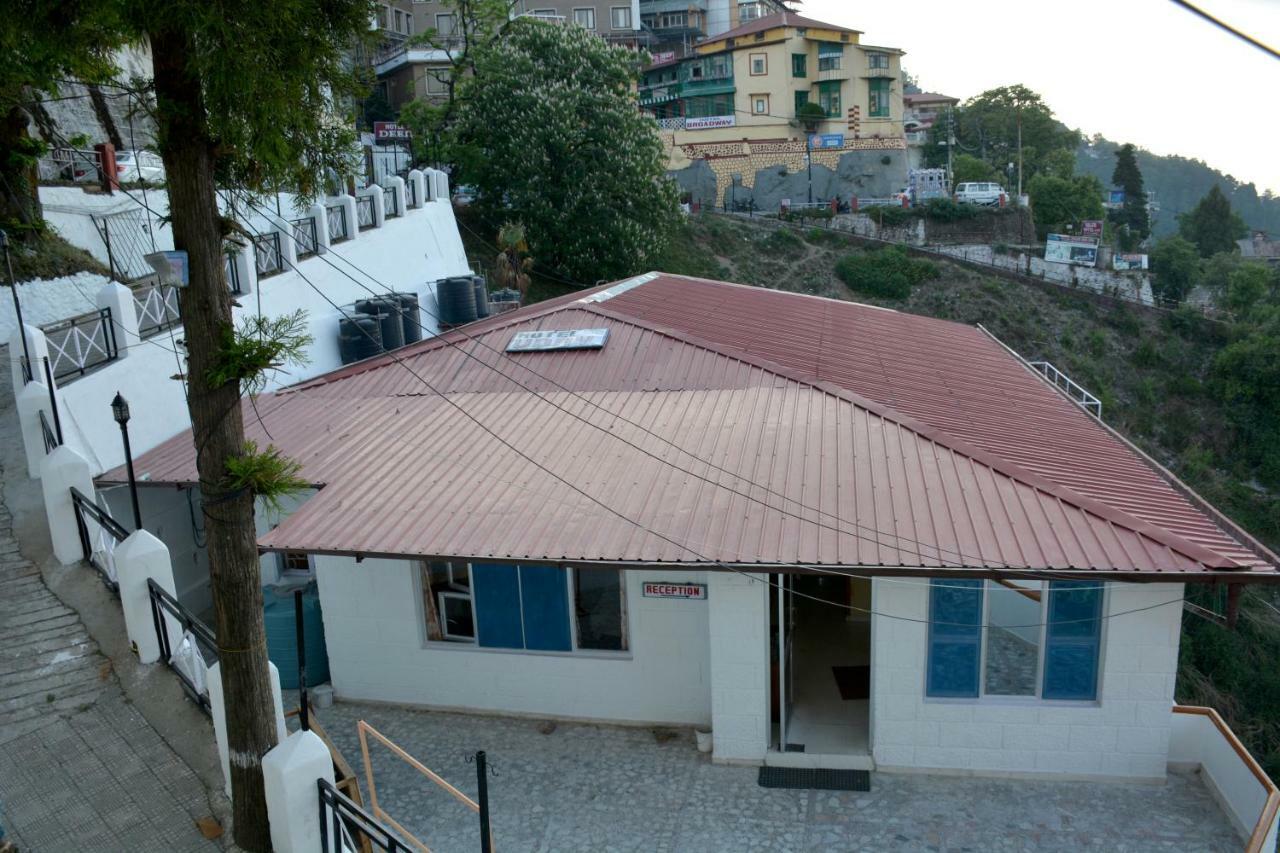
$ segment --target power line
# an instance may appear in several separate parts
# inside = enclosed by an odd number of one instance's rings
[[[1219,28],[1253,46],[1276,59],[1280,59],[1280,52],[1254,37],[1238,29],[1194,5],[1186,0],[1170,0],[1175,4]]]

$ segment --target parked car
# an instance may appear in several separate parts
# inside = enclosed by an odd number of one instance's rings
[[[153,183],[163,182],[165,178],[165,168],[162,160],[159,155],[149,151],[122,150],[116,152],[117,177],[120,182],[127,183],[142,181]]]
[[[965,182],[958,185],[955,192],[955,201],[983,205],[995,205],[1001,202],[1002,197],[1007,198],[1005,189],[999,184],[992,182]]]
[[[458,206],[466,206],[472,204],[475,200],[476,191],[474,187],[467,185],[459,185],[453,189],[452,202]]]
[[[91,151],[73,151],[63,150],[55,153],[58,162],[63,163],[59,168],[59,178],[66,181],[85,182],[91,182],[99,180],[97,161],[97,155]]]

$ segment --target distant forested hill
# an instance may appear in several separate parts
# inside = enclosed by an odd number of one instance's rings
[[[1161,156],[1139,149],[1137,158],[1148,192],[1154,192],[1160,209],[1153,223],[1155,235],[1162,237],[1173,233],[1177,227],[1177,215],[1190,209],[1205,195],[1213,184],[1218,184],[1229,199],[1233,208],[1251,228],[1265,231],[1280,236],[1280,197],[1269,193],[1260,194],[1252,183],[1243,183],[1210,167],[1202,161],[1176,156]],[[1105,187],[1109,187],[1118,143],[1096,136],[1084,141],[1077,151],[1077,172],[1097,176]]]

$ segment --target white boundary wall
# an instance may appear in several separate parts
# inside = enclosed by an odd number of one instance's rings
[[[1181,623],[1182,584],[1115,584],[1107,592],[1101,667],[1100,701],[1088,703],[1011,699],[953,700],[927,699],[924,694],[927,649],[928,581],[879,580],[872,586],[876,611],[921,620],[917,623],[873,615],[872,679],[873,757],[881,770],[948,771],[1164,781],[1169,754],[1171,719]],[[1137,612],[1126,612],[1167,602],[1175,603]]]
[[[1169,753],[1169,764],[1176,767],[1198,767],[1207,786],[1218,801],[1243,839],[1249,838],[1266,802],[1268,793],[1208,715],[1196,713],[1173,713]],[[1261,850],[1270,851],[1276,848],[1277,820],[1273,820]]]
[[[264,279],[238,298],[237,319],[261,310],[264,316],[276,316],[302,308],[307,311],[314,342],[309,349],[310,363],[272,376],[270,390],[339,368],[338,321],[341,315],[324,297],[345,308],[356,300],[370,296],[365,287],[380,293],[388,290],[417,293],[422,307],[420,321],[429,333],[436,332],[434,280],[470,272],[449,200],[425,204],[329,248],[325,255],[298,261],[298,268]],[[60,409],[65,440],[88,459],[95,475],[124,462],[120,435],[111,422],[109,404],[117,390],[127,398],[131,407],[130,435],[135,456],[190,426],[181,382],[169,378],[181,371],[171,341],[182,338],[180,327],[171,335],[162,332],[144,341],[128,340],[128,357],[59,387]],[[79,221],[88,222],[87,214],[66,213],[65,199],[58,194],[60,212],[50,220],[74,243],[84,230]],[[248,226],[265,232],[274,218],[274,208]],[[164,193],[149,192],[149,205],[163,211]],[[128,204],[127,198],[113,197],[112,210]],[[303,216],[285,206],[286,218]],[[359,274],[356,269],[369,273],[377,283]],[[71,188],[80,198],[96,199]],[[315,288],[302,280],[304,274]],[[86,303],[85,312],[96,306]]]
[[[468,644],[426,643],[418,565],[409,560],[314,556],[333,686],[339,698],[395,702],[432,707],[624,722],[705,725],[711,721],[710,654],[708,644],[708,601],[642,597],[644,579],[706,583],[703,573],[626,571],[629,651],[621,654],[593,652],[549,653],[480,649]]]

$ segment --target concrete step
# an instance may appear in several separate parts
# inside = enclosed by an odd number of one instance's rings
[[[780,752],[771,750],[766,753],[764,764],[768,766],[805,768],[874,770],[875,766],[874,761],[869,754],[845,754],[794,752]]]

